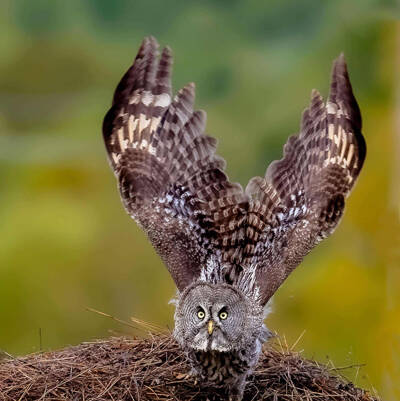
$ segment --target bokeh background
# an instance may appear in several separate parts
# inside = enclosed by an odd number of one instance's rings
[[[227,159],[230,178],[245,185],[250,177],[263,174],[269,162],[280,158],[286,137],[298,130],[302,110],[307,106],[312,87],[327,95],[332,60],[343,50],[346,56],[354,89],[362,111],[368,151],[366,163],[341,224],[335,234],[312,252],[277,293],[268,325],[291,345],[305,332],[295,347],[306,355],[339,366],[366,364],[344,372],[355,383],[378,391],[385,400],[400,400],[400,203],[399,199],[400,167],[400,35],[399,10],[394,1],[360,0],[356,1],[282,0],[259,1],[97,0],[2,0],[0,7],[0,275],[0,349],[15,355],[56,348],[108,335],[110,330],[129,333],[131,329],[86,310],[89,306],[128,321],[131,315],[164,326],[173,327],[173,307],[167,303],[174,294],[173,282],[142,232],[123,212],[115,182],[106,160],[101,134],[102,119],[109,106],[115,86],[132,61],[143,36],[151,34],[172,47],[175,57],[174,90],[191,81],[197,82],[197,106],[208,111],[208,132],[220,140],[219,153]]]

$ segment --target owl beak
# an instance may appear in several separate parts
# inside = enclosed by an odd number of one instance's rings
[[[213,332],[214,328],[214,324],[212,320],[211,319],[208,323],[207,330],[208,328],[208,333],[210,336]]]

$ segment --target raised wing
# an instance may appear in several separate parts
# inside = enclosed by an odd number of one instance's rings
[[[158,43],[151,37],[144,40],[133,64],[126,73],[116,89],[112,106],[104,119],[103,133],[110,163],[118,180],[122,201],[127,211],[144,230],[167,266],[179,290],[183,289],[203,273],[216,274],[216,260],[234,260],[239,257],[238,245],[244,234],[244,225],[248,205],[247,198],[240,185],[230,183],[223,171],[225,164],[223,159],[215,155],[216,140],[204,134],[206,115],[201,111],[193,111],[194,85],[190,84],[179,91],[176,97],[172,100],[170,79],[172,58],[169,48],[163,50],[160,59],[158,55]]]
[[[248,184],[246,192],[251,198],[246,233],[246,244],[243,257],[243,265],[255,270],[257,284],[260,292],[261,302],[265,304],[291,272],[317,243],[331,234],[336,227],[343,213],[345,199],[349,194],[362,167],[366,153],[366,146],[361,131],[361,117],[359,108],[353,94],[344,58],[342,54],[334,63],[329,101],[325,104],[317,91],[313,91],[310,107],[304,111],[299,135],[290,137],[284,147],[284,158],[269,165],[264,178],[255,177]]]
[[[266,303],[289,274],[318,242],[332,233],[342,216],[344,203],[361,169],[365,156],[366,147],[361,131],[361,118],[358,106],[353,95],[343,55],[335,62],[329,100],[326,104],[315,90],[312,95],[311,105],[304,113],[299,136],[290,137],[284,148],[284,157],[270,165],[264,177],[255,177],[249,183],[244,194],[240,185],[230,183],[224,172],[225,161],[215,154],[216,140],[204,134],[206,113],[193,110],[194,84],[186,85],[172,100],[170,79],[172,59],[170,50],[165,47],[159,59],[157,41],[146,37],[133,64],[124,76],[116,89],[112,106],[104,119],[103,134],[111,165],[117,177],[122,199],[127,211],[145,231],[167,266],[180,291],[201,276],[207,280],[224,280],[255,289],[262,303]]]

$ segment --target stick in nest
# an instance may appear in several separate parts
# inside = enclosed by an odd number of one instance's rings
[[[6,358],[0,364],[0,400],[13,400],[161,400],[219,400],[223,399],[215,388],[203,387],[196,383],[195,378],[187,375],[189,369],[184,354],[170,334],[152,334],[146,339],[119,337],[85,343],[58,351],[34,354],[18,358]],[[276,400],[283,401],[306,400],[319,400],[373,401],[379,398],[355,386],[337,374],[335,370],[303,358],[288,348],[282,351],[269,347],[264,350],[257,368],[249,380],[244,396],[244,400]]]

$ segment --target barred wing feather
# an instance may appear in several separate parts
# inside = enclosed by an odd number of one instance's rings
[[[246,236],[247,242],[243,258],[244,266],[256,266],[257,280],[262,298],[262,303],[266,303],[290,273],[316,244],[334,231],[343,213],[345,199],[349,194],[361,170],[366,152],[366,146],[361,131],[361,115],[351,87],[343,54],[334,63],[329,101],[325,104],[318,91],[313,91],[310,107],[304,111],[299,135],[290,137],[284,147],[284,155],[281,160],[273,162],[268,168],[264,177],[254,177],[248,184],[246,192],[251,199]]]
[[[146,232],[149,238],[167,266],[179,290],[182,290],[201,274],[201,269],[214,257],[232,261],[237,255],[240,235],[232,236],[235,231],[244,231],[240,223],[244,221],[247,204],[245,195],[240,185],[229,182],[224,172],[225,162],[215,154],[216,140],[204,134],[206,115],[201,111],[193,111],[194,95],[194,85],[190,84],[181,89],[172,101],[171,96],[171,71],[172,59],[169,47],[163,50],[160,59],[158,55],[158,43],[151,37],[144,39],[134,63],[123,77],[116,90],[112,106],[104,119],[103,132],[110,163],[117,177],[122,200],[127,211]]]

